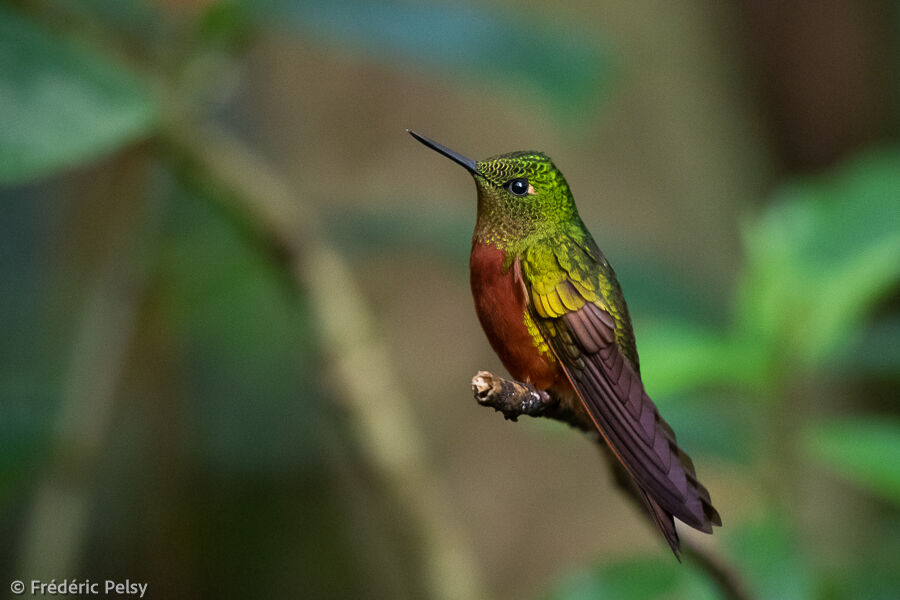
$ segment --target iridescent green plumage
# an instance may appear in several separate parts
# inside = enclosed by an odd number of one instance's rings
[[[525,274],[531,285],[530,292],[534,309],[541,318],[557,318],[582,307],[585,301],[595,302],[612,315],[616,322],[616,336],[623,352],[638,370],[638,360],[632,328],[625,301],[613,270],[578,215],[570,189],[564,177],[545,154],[538,152],[518,151],[477,162],[478,210],[475,238],[479,242],[496,246],[505,252],[507,267],[517,257],[521,257]],[[526,178],[535,191],[526,199],[515,197],[504,190],[503,183],[518,178]]]
[[[673,517],[707,533],[722,523],[705,489],[697,480],[691,460],[677,445],[673,430],[661,417],[643,388],[634,336],[625,301],[614,272],[579,217],[567,181],[546,155],[538,152],[515,152],[476,162],[466,158],[426,138],[413,134],[418,139],[471,171],[478,189],[478,213],[470,262],[472,288],[478,316],[491,344],[513,376],[555,394],[588,429],[592,424],[604,438],[634,491],[677,556],[679,542]]]

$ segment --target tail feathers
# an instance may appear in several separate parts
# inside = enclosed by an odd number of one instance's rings
[[[676,557],[680,561],[680,541],[675,526],[673,515],[669,513],[643,491],[633,478],[616,458],[606,444],[601,444],[600,447],[609,460],[614,481],[621,489],[645,507],[651,519],[665,539]]]
[[[676,558],[681,562],[680,553],[680,540],[676,530],[673,516],[667,512],[657,503],[645,493],[638,488],[636,495],[641,498],[651,518],[669,545]]]

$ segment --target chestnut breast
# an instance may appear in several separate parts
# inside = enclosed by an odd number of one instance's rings
[[[504,273],[503,267],[505,252],[495,247],[474,241],[470,258],[470,282],[478,317],[492,347],[513,378],[531,383],[540,389],[547,389],[566,378],[558,362],[549,351],[541,352],[534,337],[526,325],[527,308],[523,286],[515,264]]]

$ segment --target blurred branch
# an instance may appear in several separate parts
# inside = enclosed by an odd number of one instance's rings
[[[684,556],[691,562],[701,569],[717,587],[725,600],[750,600],[754,597],[749,593],[744,584],[741,575],[733,565],[729,563],[711,549],[695,542],[689,538],[682,538]]]
[[[232,208],[246,215],[264,241],[272,245],[286,263],[294,280],[308,293],[329,372],[326,376],[337,399],[341,401],[370,467],[386,485],[393,498],[402,507],[420,539],[428,589],[437,600],[465,600],[488,597],[481,588],[475,562],[463,541],[448,502],[450,495],[432,473],[425,458],[425,442],[412,418],[411,402],[390,366],[388,349],[376,333],[374,319],[343,258],[322,235],[323,228],[317,215],[276,171],[239,140],[222,130],[190,122],[170,123],[162,136],[173,151],[224,193]]]
[[[570,411],[566,410],[558,399],[545,391],[536,389],[533,385],[496,376],[486,371],[479,371],[472,379],[473,395],[480,405],[491,407],[503,414],[506,419],[516,421],[519,416],[543,417],[561,421],[588,433],[594,434],[594,438],[600,443],[601,439],[596,430],[586,428],[583,421]],[[682,539],[685,556],[706,573],[717,586],[725,600],[747,600],[751,598],[745,589],[740,576],[733,566],[712,551],[688,539]],[[636,496],[630,492],[626,494],[644,510]],[[627,491],[626,482],[617,477],[617,482]]]
[[[157,219],[147,217],[154,207],[146,205],[143,190],[146,177],[147,154],[141,147],[115,159],[113,179],[93,192],[103,197],[102,214],[114,225],[109,239],[103,244],[101,262],[90,285],[72,348],[56,424],[51,462],[37,488],[34,506],[24,534],[22,562],[18,571],[25,578],[48,578],[77,573],[79,556],[89,514],[92,487],[111,424],[117,389],[132,340],[146,275],[144,253],[156,230]],[[85,237],[85,243],[96,241]]]
[[[234,136],[182,116],[192,104],[175,81],[161,81],[152,62],[139,60],[133,69],[160,88],[169,120],[161,124],[159,136],[168,150],[225,193],[220,195],[255,226],[254,233],[275,250],[297,282],[309,295],[336,398],[342,400],[363,455],[407,515],[422,544],[421,554],[429,591],[435,600],[464,600],[487,597],[480,584],[476,564],[454,526],[447,493],[427,465],[424,441],[411,417],[411,405],[388,361],[388,350],[376,333],[372,316],[344,260],[322,235],[323,228],[316,214],[273,169]],[[87,513],[86,488],[79,483],[99,456],[113,404],[115,386],[130,339],[138,295],[119,269],[127,254],[111,251],[109,273],[101,276],[91,298],[73,355],[72,376],[60,418],[60,447],[82,440],[74,459],[63,457],[40,489],[32,525],[26,536],[26,574],[33,576],[32,566],[49,577],[71,572],[68,567],[75,557]],[[73,24],[66,20],[58,29],[74,31],[121,58],[121,44],[79,20]],[[41,2],[23,2],[37,20],[44,18]],[[71,473],[75,473],[76,487],[71,489]]]

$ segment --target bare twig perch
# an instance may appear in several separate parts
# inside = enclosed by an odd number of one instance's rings
[[[472,380],[472,385],[476,400],[483,406],[491,406],[496,410],[503,413],[505,418],[516,422],[519,415],[524,414],[531,416],[544,416],[548,405],[555,402],[546,391],[538,390],[530,384],[495,377],[492,373],[485,371],[479,371]]]
[[[579,419],[552,395],[529,384],[496,376],[488,371],[479,371],[472,379],[473,395],[480,405],[491,407],[502,413],[507,420],[517,421],[518,416],[543,417],[561,421],[589,434],[599,441],[600,437],[596,430],[587,430]],[[698,544],[689,538],[683,540],[683,547],[686,557],[707,574],[716,585],[727,600],[750,600],[750,596],[745,588],[737,571],[711,549]],[[623,474],[614,472],[616,481],[624,490],[630,498],[634,498],[627,479]]]
[[[472,378],[472,387],[474,395],[479,404],[491,407],[502,413],[506,420],[517,421],[519,416],[544,417],[563,422],[589,435],[599,441],[599,434],[596,430],[585,428],[583,419],[580,419],[563,405],[558,399],[546,391],[537,389],[531,384],[503,378],[486,371],[480,371]]]

